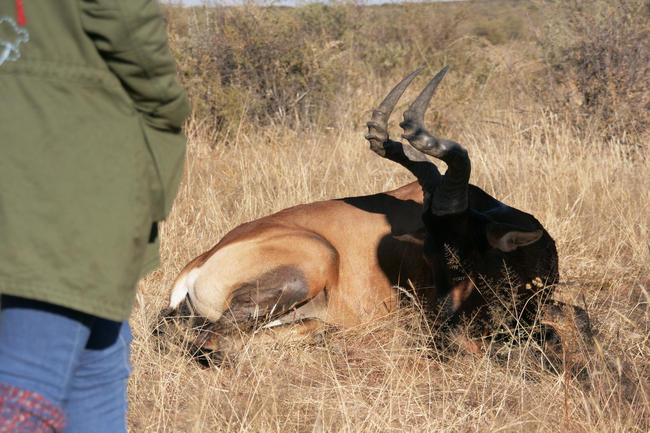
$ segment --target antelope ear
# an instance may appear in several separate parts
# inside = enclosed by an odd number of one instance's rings
[[[424,245],[424,241],[426,236],[426,232],[423,226],[416,231],[407,233],[399,234],[392,234],[392,237],[397,240],[405,242],[409,242],[420,246]]]
[[[505,252],[511,252],[520,247],[532,244],[542,238],[543,230],[527,230],[510,224],[490,222],[486,227],[486,236],[489,244],[493,247]]]

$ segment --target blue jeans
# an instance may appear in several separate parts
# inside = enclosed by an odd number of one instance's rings
[[[129,348],[132,337],[128,322],[115,322],[51,304],[10,296],[3,295],[1,299],[0,328],[0,382],[38,393],[50,402],[64,409],[67,420],[66,433],[113,433],[126,432],[127,394],[127,383],[131,368],[129,362]]]

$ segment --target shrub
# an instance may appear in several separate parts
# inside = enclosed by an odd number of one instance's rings
[[[549,14],[549,21],[539,41],[544,51],[548,68],[553,81],[550,85],[554,106],[574,114],[576,125],[588,132],[595,132],[608,139],[627,140],[631,137],[643,136],[648,130],[650,103],[650,36],[647,24],[650,20],[650,3],[646,0],[598,0],[590,2],[561,0],[548,2],[546,10]]]
[[[446,64],[453,65],[445,84],[457,119],[480,116],[476,101],[489,100],[535,110],[542,109],[566,114],[578,131],[604,138],[638,143],[648,128],[650,54],[648,28],[650,9],[648,0],[597,0],[587,3],[577,0],[537,0],[534,4],[518,1],[502,1],[410,3],[363,6],[347,3],[306,5],[293,8],[252,5],[184,8],[166,5],[165,10],[169,28],[171,47],[177,57],[183,81],[189,93],[197,120],[213,126],[220,133],[278,123],[293,127],[321,128],[342,120],[358,122],[340,103],[358,100],[359,91],[376,82],[388,86],[416,68],[424,65],[432,74]],[[435,118],[433,126],[446,126],[446,120]]]
[[[182,78],[192,101],[195,115],[208,120],[221,130],[237,128],[246,123],[262,124],[276,122],[295,124],[300,121],[317,121],[322,110],[332,101],[344,70],[340,56],[343,44],[339,39],[349,26],[343,9],[336,7],[314,5],[300,9],[300,13],[281,8],[244,7],[191,8],[186,10],[175,8],[167,8],[168,22],[174,21],[170,14],[186,14],[189,24],[183,36],[171,38],[173,50],[178,58]]]

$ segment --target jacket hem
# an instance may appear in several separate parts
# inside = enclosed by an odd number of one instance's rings
[[[58,285],[53,285],[45,287],[38,284],[13,281],[10,279],[0,277],[0,294],[25,298],[48,303],[68,308],[105,319],[116,321],[122,321],[126,320],[130,317],[135,297],[135,286],[133,290],[133,294],[128,301],[120,305],[110,302],[105,299],[88,299],[87,294],[74,288]],[[120,291],[114,288],[112,290]]]

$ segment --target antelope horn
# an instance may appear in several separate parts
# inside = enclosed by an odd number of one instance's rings
[[[422,92],[404,113],[404,121],[399,124],[404,131],[403,137],[416,149],[443,161],[448,165],[448,169],[444,176],[440,185],[433,191],[429,191],[432,195],[431,210],[436,215],[442,215],[460,213],[468,208],[468,185],[471,169],[470,161],[466,150],[459,144],[450,140],[437,138],[428,132],[424,126],[424,115],[431,99],[437,87],[450,66],[446,66],[432,79]]]
[[[383,100],[377,109],[373,110],[371,120],[366,123],[369,131],[366,138],[370,143],[371,149],[381,156],[386,156],[386,151],[384,145],[388,139],[387,130],[387,126],[388,120],[396,104],[412,80],[424,69],[420,68],[410,74],[397,84]]]
[[[410,141],[409,137],[416,137],[419,129],[424,129],[424,115],[432,97],[437,87],[449,68],[449,64],[439,72],[434,77],[427,85],[416,99],[410,106],[408,110],[404,112],[404,121],[400,125],[404,131],[403,138],[404,138]]]

